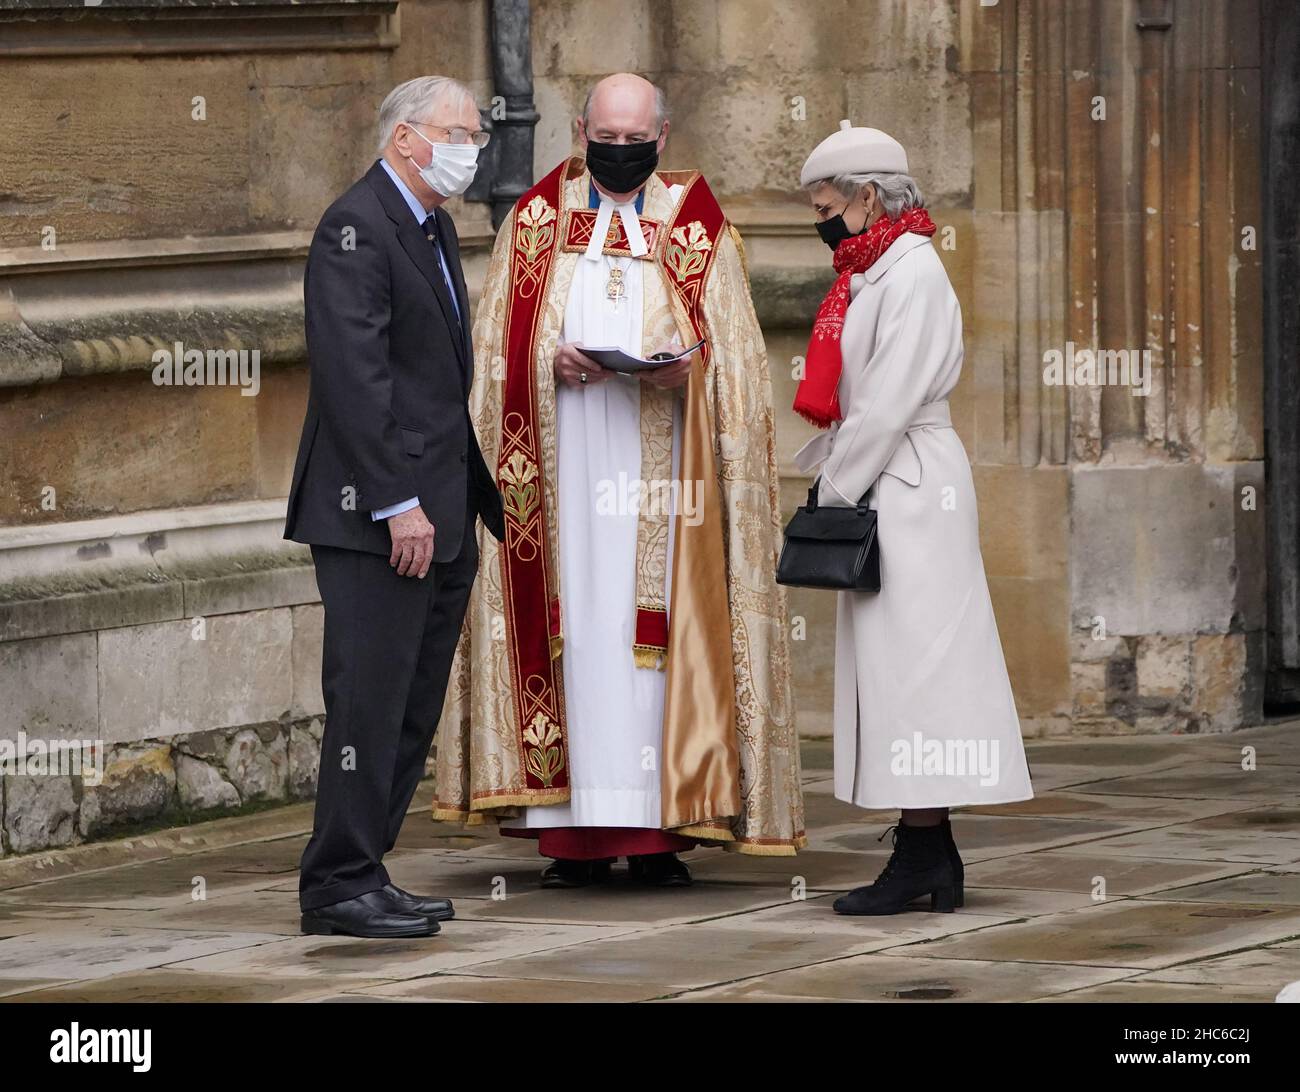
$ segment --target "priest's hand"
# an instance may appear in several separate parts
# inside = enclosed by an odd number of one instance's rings
[[[685,358],[657,368],[640,371],[637,374],[640,379],[662,389],[673,389],[685,386],[691,375],[698,354],[692,354]],[[675,355],[684,349],[679,340],[674,339],[674,343],[657,351]]]
[[[561,343],[557,348],[553,363],[554,373],[557,381],[575,387],[584,386],[581,376],[586,375],[588,384],[605,381],[616,373],[599,365],[578,351],[576,343]]]
[[[416,507],[389,517],[387,521],[392,542],[390,565],[395,567],[400,576],[416,576],[422,580],[429,570],[432,559],[435,528],[427,519],[421,507]]]

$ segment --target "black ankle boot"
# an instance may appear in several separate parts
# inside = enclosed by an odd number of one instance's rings
[[[893,854],[874,884],[856,889],[836,899],[832,907],[840,914],[878,916],[895,914],[905,909],[913,900],[929,895],[931,911],[949,913],[953,911],[955,895],[953,870],[947,853],[945,833],[941,825],[924,827],[903,825],[894,826]]]
[[[944,833],[947,854],[952,868],[954,880],[954,906],[960,908],[964,906],[964,865],[955,842],[949,817],[945,816],[940,824]]]

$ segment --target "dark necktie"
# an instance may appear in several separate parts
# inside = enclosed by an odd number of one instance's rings
[[[435,215],[431,215],[424,221],[423,229],[433,249],[435,260],[442,275],[453,304],[453,313],[457,320],[459,328],[460,323],[459,306],[454,286],[443,263],[442,253],[436,219]]]

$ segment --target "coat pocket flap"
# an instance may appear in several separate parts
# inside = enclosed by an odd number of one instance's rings
[[[899,445],[882,471],[913,487],[920,485],[922,476],[921,462],[910,434],[904,434],[903,441]]]
[[[400,425],[405,452],[410,455],[418,456],[423,453],[425,445],[425,438],[423,432]]]

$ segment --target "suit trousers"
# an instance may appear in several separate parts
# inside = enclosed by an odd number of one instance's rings
[[[399,576],[387,557],[362,551],[312,545],[312,552],[324,613],[322,681],[326,717],[322,744],[313,830],[300,865],[300,905],[305,912],[383,888],[390,880],[381,858],[393,848],[424,769],[444,703],[452,661],[478,565],[475,508],[470,500],[460,552],[451,560],[432,564],[425,578]]]

